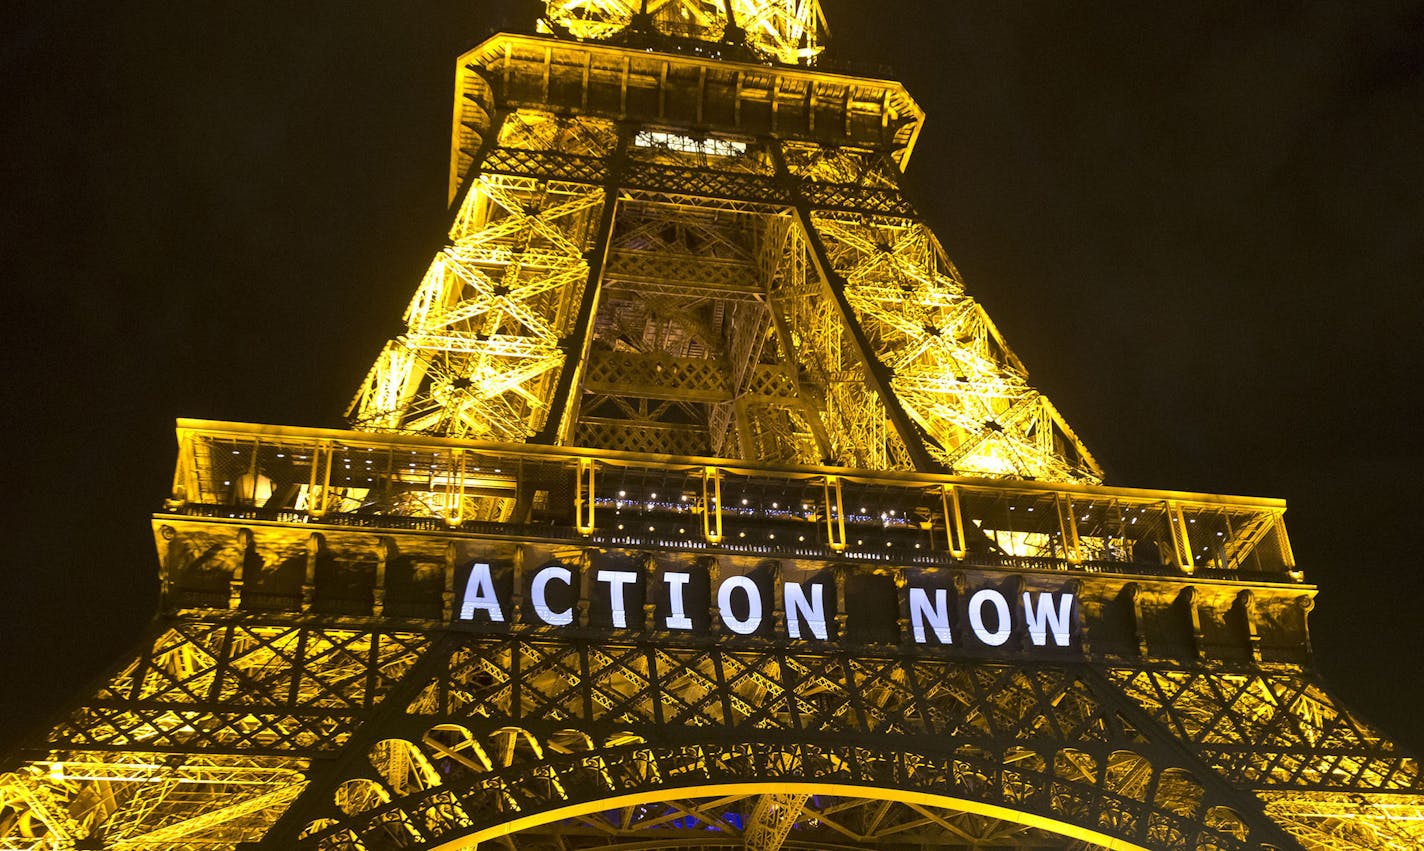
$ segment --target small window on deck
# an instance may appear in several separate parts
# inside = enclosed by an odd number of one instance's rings
[[[642,130],[635,135],[634,144],[641,147],[660,148],[683,153],[698,153],[706,155],[727,157],[744,155],[747,150],[747,144],[743,142],[712,138],[696,138],[680,134],[661,131]]]

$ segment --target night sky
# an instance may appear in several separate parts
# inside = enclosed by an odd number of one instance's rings
[[[1285,497],[1297,560],[1322,593],[1310,622],[1323,675],[1352,708],[1423,752],[1424,508],[1420,503],[1424,233],[1424,2],[938,2],[825,0],[837,60],[890,65],[930,115],[908,172],[918,205],[1011,345],[1118,485]],[[171,481],[176,416],[334,427],[442,240],[454,57],[497,28],[527,28],[538,5],[525,2],[95,3],[53,0],[11,6],[0,28],[0,266],[5,283],[6,507],[0,602],[0,748],[68,703],[126,651],[157,608],[156,562],[148,522]]]

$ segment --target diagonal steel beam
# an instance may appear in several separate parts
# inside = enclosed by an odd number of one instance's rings
[[[743,845],[749,851],[777,851],[782,845],[787,835],[801,813],[805,803],[810,797],[806,794],[778,793],[761,795],[757,800],[743,834]]]

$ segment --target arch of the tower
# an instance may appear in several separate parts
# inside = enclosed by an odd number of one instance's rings
[[[302,847],[325,850],[458,847],[513,833],[587,837],[571,846],[670,847],[728,843],[774,848],[783,841],[830,847],[889,847],[912,838],[912,844],[1038,841],[1118,847],[1244,849],[1275,841],[1255,815],[1232,810],[1232,792],[1152,734],[1110,685],[1076,664],[1016,664],[792,652],[786,648],[654,645],[482,635],[449,636],[433,670],[418,675],[376,740],[353,738],[327,779],[310,785],[274,835],[300,835]],[[773,845],[754,838],[773,828],[782,837]]]
[[[798,848],[828,851],[873,848],[883,851],[958,847],[996,848],[1088,849],[1105,848],[1145,851],[1143,846],[1064,822],[975,802],[922,793],[809,783],[739,783],[682,790],[672,799],[662,790],[610,799],[544,813],[444,843],[442,849],[474,848],[478,844],[538,851],[545,849],[673,849],[748,848],[755,849]]]
[[[920,749],[836,743],[820,736],[738,738],[707,735],[679,744],[652,744],[628,730],[601,741],[572,727],[550,732],[487,723],[480,725],[435,724],[418,740],[385,740],[368,750],[369,771],[339,783],[332,792],[328,812],[306,823],[300,845],[314,849],[469,848],[489,842],[506,847],[618,848],[785,847],[848,848],[946,847],[1153,848],[1233,849],[1262,847],[1240,814],[1214,799],[1185,768],[1162,768],[1142,753],[1122,748],[1058,748],[922,742]]]

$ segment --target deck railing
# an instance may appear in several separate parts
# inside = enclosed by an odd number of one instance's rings
[[[1273,573],[1299,581],[1282,518],[1286,506],[1281,500],[827,467],[767,466],[726,459],[654,456],[589,449],[475,442],[392,434],[288,428],[184,420],[179,425],[179,458],[168,513],[247,520],[581,541],[600,546],[677,549],[940,566],[964,563],[1008,568],[1168,574],[1208,573],[1226,578]]]

